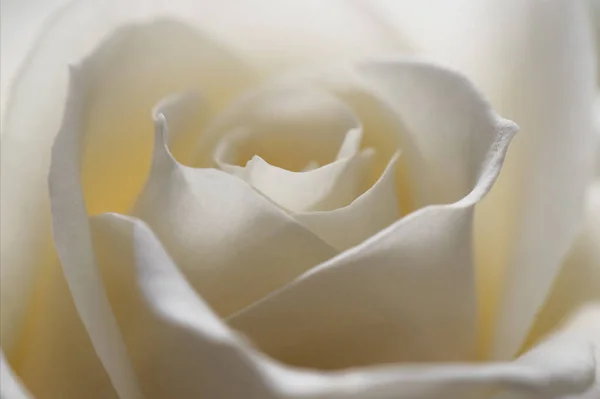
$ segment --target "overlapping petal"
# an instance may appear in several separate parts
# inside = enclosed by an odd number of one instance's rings
[[[215,146],[215,161],[220,168],[244,179],[256,189],[283,208],[291,212],[297,212],[335,209],[347,205],[364,191],[365,181],[369,174],[372,149],[359,150],[363,133],[361,124],[351,109],[334,96],[315,87],[284,87],[262,90],[239,101],[219,116],[205,135],[208,139],[200,139],[198,145],[199,154],[210,153]],[[301,170],[314,161],[321,166],[308,171]]]
[[[584,3],[580,1],[462,0],[450,3],[433,0],[416,2],[410,1],[379,0],[372,3],[372,12],[376,14],[412,47],[413,51],[447,63],[466,74],[482,91],[500,114],[515,121],[524,132],[517,139],[494,189],[478,208],[476,220],[476,260],[481,322],[485,337],[482,343],[481,356],[508,359],[518,351],[560,268],[561,262],[575,236],[583,214],[584,193],[590,180],[592,154],[595,148],[591,124],[591,106],[596,92],[594,59],[589,22]]]
[[[539,313],[529,338],[530,342],[535,340],[557,328],[563,320],[568,318],[588,303],[600,303],[600,182],[596,182],[589,190],[587,194],[585,219],[577,239],[565,258],[562,268],[542,309]]]
[[[156,111],[156,128],[153,161],[148,180],[132,212],[149,224],[167,247],[192,284],[220,314],[227,315],[252,303],[316,265],[332,257],[337,252],[254,190],[241,179],[214,169],[196,169],[183,166],[174,160],[167,148],[168,127],[174,118],[160,107]]]
[[[479,399],[495,394],[494,398],[555,398],[586,391],[593,380],[594,360],[588,335],[575,340],[569,335],[553,337],[513,363],[382,366],[329,372],[289,367],[264,356],[239,334],[229,329],[192,288],[147,225],[133,218],[111,214],[95,216],[91,224],[103,274],[112,300],[121,302],[116,313],[129,346],[139,378],[148,398],[209,396],[227,398],[247,397],[266,398],[352,399],[365,398],[435,399],[443,397]]]
[[[163,20],[140,27],[131,26],[115,32],[110,30],[123,21],[118,7],[104,16],[98,9],[78,5],[74,10],[72,24],[57,24],[48,32],[24,73],[28,77],[17,83],[3,125],[1,168],[2,213],[1,226],[2,341],[6,350],[10,350],[34,291],[37,277],[48,267],[49,259],[54,258],[50,234],[49,207],[46,181],[50,162],[50,146],[60,124],[60,116],[64,106],[68,63],[87,54],[108,31],[114,34],[97,49],[97,62],[89,73],[95,76],[87,82],[94,97],[85,122],[88,132],[83,176],[87,210],[91,213],[106,211],[126,212],[132,205],[144,182],[149,165],[153,137],[146,132],[153,127],[148,110],[164,95],[185,89],[193,90],[202,87],[207,107],[204,113],[197,112],[193,121],[195,129],[183,131],[184,135],[173,147],[174,153],[185,163],[186,153],[194,148],[189,142],[191,133],[225,102],[252,83],[256,77],[251,68],[191,27],[172,21]],[[73,31],[86,32],[80,35],[72,35]],[[171,46],[175,41],[181,46]]]
[[[81,142],[85,133],[81,123],[86,98],[75,83],[63,126],[54,146],[50,180],[54,235],[63,270],[77,309],[97,353],[121,398],[130,398],[142,393],[148,397],[204,395],[237,398],[242,391],[245,397],[270,398],[338,398],[381,397],[430,398],[442,395],[479,398],[491,392],[507,390],[516,394],[533,392],[549,397],[584,391],[592,381],[594,364],[589,344],[583,340],[552,341],[515,362],[484,365],[406,366],[370,368],[355,371],[329,372],[291,368],[266,357],[229,329],[194,290],[148,225],[133,218],[116,215],[101,215],[88,222],[80,176]],[[409,246],[405,265],[417,265],[425,271],[440,270],[436,261],[442,253],[432,254],[431,247],[409,245],[415,241],[423,243],[416,228],[428,227],[444,236],[446,226],[460,239],[469,235],[471,217],[464,217],[471,209],[472,203],[488,190],[497,174],[514,126],[494,115],[467,84],[453,73],[423,64],[406,63],[399,66],[399,74],[425,70],[457,80],[457,85],[476,108],[487,114],[488,127],[478,125],[473,131],[489,133],[490,146],[482,161],[475,186],[466,197],[454,204],[426,207],[364,243],[377,251],[396,248],[388,246],[390,239],[405,242]],[[320,267],[277,294],[285,305],[285,295],[310,281],[326,284],[332,271],[344,272],[366,252],[355,250]],[[165,146],[165,115],[157,119],[157,136],[163,140],[155,146],[153,169],[163,173],[174,172],[174,185],[187,182],[175,178],[179,172],[186,178],[184,167],[176,163]],[[246,183],[222,172],[188,168],[188,173],[203,173],[209,178],[218,173],[236,184]],[[445,270],[451,271],[447,261],[457,253],[446,253]],[[431,106],[443,110],[442,96]],[[229,320],[235,325],[244,319],[239,314]],[[469,266],[468,254],[462,252],[463,266]],[[423,86],[422,90],[435,94],[436,87]],[[447,241],[449,248],[470,249]],[[455,286],[449,280],[447,285],[434,287],[443,290]],[[252,332],[243,326],[240,330],[253,339]],[[421,259],[411,258],[420,247]],[[425,232],[428,240],[435,239],[430,230]],[[429,215],[435,216],[430,223],[422,224]],[[340,258],[351,263],[334,265]],[[383,260],[381,251],[373,260]],[[423,303],[434,303],[430,295]],[[452,310],[453,318],[462,313]],[[474,315],[474,308],[464,314]],[[402,293],[396,285],[393,292]],[[401,258],[394,259],[402,267]],[[106,309],[115,310],[108,316]]]
[[[498,174],[509,142],[516,129],[515,125],[496,116],[465,79],[445,69],[414,61],[410,62],[376,62],[359,65],[352,70],[385,101],[403,122],[409,136],[416,142],[429,176],[440,178],[434,181],[441,183],[432,201],[440,201],[412,213],[367,240],[310,271],[289,285],[229,318],[231,325],[244,332],[265,351],[294,364],[335,368],[364,364],[404,361],[442,361],[471,359],[474,354],[476,308],[471,250],[472,208],[490,188]],[[444,200],[456,201],[444,204]]]
[[[27,314],[49,333],[30,348],[46,347],[27,360],[44,374],[54,354],[64,350],[68,358],[77,348],[66,345],[72,337],[83,337],[82,371],[101,368],[98,386],[104,386],[107,373],[120,397],[205,395],[239,398],[241,392],[261,398],[351,398],[396,396],[416,399],[451,395],[478,398],[497,389],[510,389],[498,397],[554,397],[584,391],[592,381],[594,366],[594,318],[586,315],[585,333],[552,339],[513,364],[463,365],[362,369],[354,372],[320,372],[286,368],[251,348],[230,331],[209,308],[228,314],[301,274],[312,261],[316,265],[337,251],[359,244],[346,254],[334,258],[228,320],[274,357],[299,364],[328,367],[397,360],[462,359],[471,351],[474,301],[470,246],[473,203],[487,190],[496,176],[511,127],[480,110],[488,108],[477,101],[471,108],[471,88],[461,92],[462,81],[435,68],[411,64],[416,70],[399,73],[393,63],[357,68],[361,79],[376,87],[368,96],[391,106],[387,113],[398,123],[415,159],[393,160],[387,165],[397,146],[389,146],[374,162],[376,174],[385,171],[378,182],[400,181],[411,189],[399,200],[406,214],[422,205],[445,204],[428,207],[394,225],[361,245],[367,230],[340,243],[326,238],[325,230],[348,226],[350,220],[364,226],[370,215],[360,204],[390,204],[390,185],[370,190],[371,194],[383,191],[387,194],[361,196],[345,207],[313,215],[321,227],[301,222],[305,215],[298,213],[295,221],[246,184],[222,173],[203,171],[203,173],[176,163],[162,141],[155,146],[152,175],[136,210],[147,222],[115,215],[102,215],[88,224],[86,213],[128,209],[141,185],[150,162],[150,117],[138,129],[120,122],[134,115],[147,119],[148,103],[140,106],[141,113],[132,112],[125,96],[112,104],[102,98],[114,98],[112,89],[129,81],[140,82],[123,67],[100,62],[85,72],[94,77],[85,85],[88,96],[81,103],[93,104],[87,121],[93,128],[91,133],[81,126],[83,114],[73,107],[56,142],[51,185],[56,248],[71,291],[66,291],[62,278],[54,267],[51,281],[45,282],[49,273],[38,274],[44,295],[36,295],[36,312]],[[7,141],[2,137],[2,334],[3,343],[13,334],[31,293],[39,256],[56,266],[53,250],[48,248],[47,197],[42,188],[49,160],[48,145],[57,126],[67,78],[60,70],[68,53],[77,54],[121,22],[154,15],[157,12],[174,13],[189,21],[205,23],[209,30],[240,48],[259,54],[256,59],[270,69],[306,58],[316,62],[329,58],[338,60],[397,46],[377,24],[348,24],[361,18],[355,11],[330,1],[317,21],[298,11],[311,3],[277,2],[268,13],[256,12],[254,6],[225,24],[219,16],[225,3],[199,13],[194,2],[166,2],[159,7],[138,7],[133,3],[104,14],[96,6],[74,5],[69,18],[80,12],[79,23],[86,27],[76,44],[68,46],[72,25],[54,26],[25,76],[39,76],[45,67],[43,80],[23,80],[17,86]],[[237,261],[261,247],[239,248],[227,240],[243,242],[231,226],[219,226],[208,210],[215,204],[232,211],[235,230],[258,221],[267,226],[267,236],[295,242],[291,251],[283,244],[282,252],[307,256],[306,266],[299,257],[247,258],[267,275],[279,262],[285,265],[257,289],[242,285],[245,272]],[[204,260],[196,245],[221,245],[232,253],[220,252],[216,264],[232,265],[239,282],[219,299],[220,291],[210,286],[225,287],[230,275],[196,273]],[[168,146],[179,162],[193,164],[189,139],[198,132],[188,129],[196,123],[176,128],[158,117],[158,133],[176,132]],[[526,130],[543,130],[543,126],[560,136],[560,131],[586,129],[567,119],[557,109],[564,105],[560,100],[543,109],[553,117],[547,123],[525,122]],[[138,142],[114,144],[122,138],[117,131],[107,136],[104,122],[140,134],[139,158],[121,157],[117,151]],[[57,371],[52,391],[77,396],[90,381],[78,380],[78,388],[66,393],[60,389],[72,383],[65,368]],[[440,102],[449,93],[456,95],[456,102],[445,113],[447,126],[437,126]],[[227,194],[240,193],[240,202],[225,203],[218,196],[207,196],[216,180]],[[404,346],[387,357],[390,331],[406,333]],[[498,357],[507,357],[523,331],[517,331],[498,345]],[[180,77],[184,83],[157,85],[152,101],[165,92],[190,88],[183,72]],[[582,76],[562,100],[581,105],[573,100],[585,79],[587,63],[572,76]],[[210,93],[231,86],[203,79],[197,87]],[[493,134],[473,139],[468,134],[491,121]],[[30,162],[19,179],[5,179],[6,171]],[[412,176],[394,176],[393,172],[415,170],[428,183],[422,186]],[[563,80],[543,76],[535,82],[550,83],[548,98],[555,100],[553,84]],[[448,90],[419,92],[421,79]],[[77,141],[89,134],[87,145],[111,151],[86,152]],[[224,242],[208,241],[202,229],[213,228]],[[303,344],[324,344],[322,353],[302,352]],[[164,76],[151,69],[157,65],[152,57],[139,57],[148,63],[149,76]],[[117,70],[126,70],[124,78],[111,81],[102,76]],[[217,377],[225,371],[244,383],[234,385]],[[255,78],[242,65],[240,85],[243,86]],[[306,31],[320,39],[318,45],[304,47]],[[134,184],[119,173],[136,165]],[[298,328],[285,337],[289,345],[276,342],[282,330]],[[278,27],[255,23],[265,18],[284,22]],[[579,21],[577,11],[558,8],[566,17]],[[566,193],[576,193],[582,179],[574,178]],[[108,55],[127,60],[118,44]],[[41,109],[40,120],[23,117],[28,111]],[[343,331],[347,341],[334,342],[332,331]],[[569,61],[558,62],[556,76],[564,69],[571,71]],[[517,317],[526,330],[529,308]],[[52,52],[48,42],[61,43],[64,52]],[[106,157],[118,159],[105,175]],[[545,284],[552,280],[551,272],[538,287],[542,298]],[[387,225],[389,213],[369,228]],[[38,311],[41,297],[48,312],[43,318]],[[541,23],[533,17],[533,30],[545,32]],[[355,349],[353,343],[374,342],[373,346]],[[557,254],[568,240],[557,237]],[[192,112],[203,124],[208,113]],[[560,207],[576,210],[567,197]],[[477,81],[487,90],[486,79],[475,73]],[[532,198],[547,189],[533,186]],[[585,139],[567,147],[570,155]],[[140,40],[153,42],[156,37],[149,33]],[[569,172],[559,173],[555,189]],[[217,109],[231,96],[216,99]],[[318,170],[320,165],[309,162],[305,168]],[[576,42],[581,32],[565,35]],[[105,269],[118,265],[124,268],[109,273]],[[194,367],[207,371],[199,379]],[[198,218],[184,219],[190,209]],[[555,60],[540,49],[543,60]],[[561,18],[557,31],[567,30]],[[39,147],[30,144],[39,133]],[[307,315],[300,314],[296,306],[300,303]],[[45,62],[50,52],[56,64]],[[516,300],[524,291],[516,285]],[[66,363],[76,373],[76,362]],[[58,289],[61,300],[52,301]],[[326,335],[317,330],[331,327]],[[73,335],[60,332],[73,328]],[[266,238],[258,234],[254,243]],[[154,211],[164,206],[163,215]]]

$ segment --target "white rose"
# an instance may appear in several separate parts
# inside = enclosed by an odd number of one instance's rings
[[[583,199],[592,176],[594,67],[590,32],[582,2],[529,1],[392,2],[280,1],[258,7],[256,2],[221,0],[217,3],[128,1],[121,3],[75,1],[49,20],[14,81],[2,118],[1,233],[2,398],[458,398],[597,398],[600,387],[600,189],[592,185],[585,208]],[[498,181],[494,184],[516,125],[494,113],[475,87],[479,87],[499,113],[516,121],[522,130],[512,145]],[[476,85],[444,66],[402,58],[398,55],[428,56],[468,75]]]

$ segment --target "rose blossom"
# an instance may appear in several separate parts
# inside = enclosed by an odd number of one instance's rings
[[[49,20],[14,83],[2,120],[2,397],[133,398],[597,398],[600,328],[600,209],[598,184],[592,185],[594,65],[588,26],[582,2],[537,2],[437,3],[433,14],[429,2],[278,2],[266,5],[242,1],[200,5],[174,2],[73,3]],[[517,125],[495,113],[516,121],[521,128],[499,173]]]

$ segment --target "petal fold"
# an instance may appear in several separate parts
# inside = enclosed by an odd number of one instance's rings
[[[431,173],[445,178],[438,190],[437,201],[457,199],[453,203],[428,206],[410,214],[362,243],[309,271],[293,282],[253,305],[231,316],[228,320],[231,326],[245,333],[265,352],[293,364],[331,368],[402,361],[445,361],[471,359],[474,354],[476,304],[474,294],[474,278],[471,259],[472,208],[490,188],[498,174],[509,142],[516,129],[515,124],[497,117],[465,79],[450,71],[421,62],[405,61],[376,63],[357,68],[366,82],[375,82],[378,93],[403,120],[411,136],[420,141],[423,158]],[[445,157],[437,157],[441,151],[446,151]]]
[[[148,180],[131,213],[149,224],[164,244],[192,284],[220,315],[226,315],[238,310],[257,300],[290,281],[302,273],[336,254],[335,250],[293,219],[239,178],[215,169],[198,169],[181,165],[172,157],[167,145],[172,126],[178,126],[176,108],[171,101],[158,106],[155,111],[156,132],[152,165]]]
[[[582,217],[584,193],[590,180],[592,153],[595,149],[591,123],[591,106],[597,91],[592,34],[585,4],[581,1],[461,0],[446,4],[437,0],[414,2],[410,1],[378,0],[371,3],[375,13],[388,22],[416,53],[448,64],[466,74],[486,96],[498,113],[516,122],[522,131],[509,154],[501,175],[490,194],[478,207],[476,218],[476,261],[482,333],[485,337],[480,348],[481,358],[510,359],[518,352],[560,269],[561,263],[575,236]]]
[[[558,399],[561,395],[585,392],[593,380],[594,361],[588,342],[569,339],[551,339],[512,363],[376,366],[338,371],[325,371],[296,368],[275,361],[256,350],[247,339],[227,327],[188,283],[148,225],[134,218],[112,214],[103,214],[92,219],[92,229],[102,259],[99,263],[113,300],[121,303],[116,312],[131,348],[135,347],[133,358],[137,360],[136,367],[148,398],[179,397],[218,397],[223,399],[244,397],[267,399],[359,399],[363,398],[434,399],[459,398],[488,399],[493,392],[500,398],[531,398]]]
[[[2,124],[0,183],[2,216],[0,220],[1,260],[1,312],[2,346],[10,354],[37,282],[37,276],[44,273],[46,258],[52,257],[47,176],[50,165],[52,143],[60,127],[67,93],[69,63],[77,64],[94,49],[88,68],[87,85],[91,95],[83,128],[86,132],[82,172],[86,210],[92,214],[106,211],[127,212],[141,189],[149,167],[152,142],[152,122],[147,113],[157,100],[168,94],[186,89],[202,90],[205,105],[209,103],[208,112],[197,114],[196,127],[231,98],[254,82],[257,77],[252,68],[196,29],[177,20],[161,18],[147,21],[142,7],[135,12],[134,7],[105,7],[105,3],[83,1],[70,4],[50,22],[15,83]],[[174,154],[185,163],[188,150],[193,149],[189,139],[198,132],[188,130],[173,147]],[[147,23],[135,25],[140,20]]]
[[[329,211],[303,212],[294,214],[294,218],[326,242],[341,252],[364,241],[400,218],[396,194],[395,179],[397,163],[401,153],[397,152],[393,157],[381,176],[368,190],[346,206]]]
[[[83,73],[73,68],[70,91],[62,126],[53,145],[49,177],[50,198],[53,240],[64,275],[78,313],[98,356],[105,368],[119,396],[125,399],[142,397],[134,374],[118,327],[98,273],[81,183],[81,170],[84,134],[84,111],[86,104],[86,93]]]

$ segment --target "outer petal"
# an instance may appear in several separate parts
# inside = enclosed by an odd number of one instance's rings
[[[64,250],[78,240],[86,240],[86,224],[82,220],[90,213],[113,209],[127,212],[146,176],[152,140],[150,110],[153,101],[171,91],[202,86],[207,103],[217,108],[255,77],[250,70],[219,46],[204,38],[188,27],[171,21],[158,21],[145,26],[125,29],[112,36],[85,65],[85,85],[74,105],[87,107],[74,116],[65,117],[65,130],[78,128],[77,134],[85,135],[80,148],[67,140],[67,146],[57,145],[66,165],[56,162],[52,169],[52,187],[61,195],[73,195],[72,185],[80,182],[62,178],[62,173],[78,173],[83,185],[84,208],[52,206],[55,220],[78,220],[74,241],[62,228],[54,230],[56,247],[62,266],[67,268],[81,265],[82,269],[67,275],[67,281],[76,298],[75,304],[92,339],[93,350],[84,332],[84,340],[77,341],[84,349],[79,357],[94,376],[97,364],[95,349],[114,383],[118,394],[125,397],[133,397],[137,395],[124,350],[106,351],[106,342],[119,342],[118,331],[93,272],[85,271],[85,265],[94,269],[89,244],[78,245],[79,253],[66,255]],[[57,374],[70,368],[44,370],[51,360],[52,349],[62,348],[68,337],[80,337],[82,328],[67,296],[65,300],[61,278],[56,278],[56,256],[53,249],[43,246],[49,243],[46,216],[38,213],[45,211],[46,191],[37,186],[38,172],[46,157],[45,148],[32,146],[30,138],[9,135],[3,143],[2,214],[2,317],[3,339],[9,341],[16,329],[24,323],[20,342],[14,355],[18,370],[28,381],[35,379],[36,392],[52,385],[58,392],[66,392]],[[185,149],[191,149],[189,130],[180,129],[182,134],[175,139],[173,148],[185,159]],[[71,326],[72,334],[56,337],[56,323]],[[17,127],[22,128],[32,121],[12,114]],[[22,151],[10,152],[23,138],[27,142]],[[71,367],[74,349],[64,355]],[[29,214],[14,209],[28,209],[35,205],[39,206]],[[38,272],[37,285],[32,286],[31,274]],[[50,336],[59,339],[55,346],[48,347]],[[98,380],[103,382],[107,379],[101,366]],[[169,56],[156,60],[156,51]],[[31,332],[39,329],[46,332],[39,336]],[[172,41],[182,44],[182,48],[173,48]],[[50,318],[57,308],[61,317]],[[21,314],[27,305],[28,311],[25,317]],[[120,168],[128,169],[128,173],[122,173]],[[143,131],[146,123],[151,129]],[[137,51],[129,52],[130,45]],[[37,156],[32,161],[26,156]],[[13,361],[12,350],[8,357]]]
[[[197,113],[196,126],[201,126],[204,119],[255,79],[252,70],[218,45],[187,26],[172,21],[162,20],[140,27],[133,26],[119,31],[99,47],[95,65],[89,73],[93,81],[102,82],[102,85],[89,84],[95,98],[88,108],[86,152],[83,173],[87,210],[91,213],[111,210],[125,212],[130,208],[144,182],[149,165],[152,137],[145,133],[153,128],[149,112],[155,101],[168,93],[185,89],[202,88],[206,104],[213,108],[203,114]],[[2,338],[5,349],[10,352],[15,334],[34,288],[34,276],[45,268],[53,252],[49,231],[49,211],[46,181],[49,165],[50,145],[58,127],[63,104],[68,60],[89,49],[74,43],[67,49],[55,49],[55,45],[66,45],[74,35],[67,27],[86,32],[92,29],[93,35],[106,33],[105,29],[119,23],[119,16],[97,14],[85,7],[72,16],[82,17],[73,26],[68,23],[53,28],[40,44],[41,48],[27,68],[27,79],[16,85],[11,106],[8,110],[2,142],[1,173],[1,251]],[[176,155],[186,162],[186,149],[193,149],[189,142],[192,131],[188,130],[173,147]],[[87,44],[85,34],[80,39]]]
[[[310,271],[289,285],[228,319],[231,325],[244,332],[266,352],[294,364],[335,368],[363,364],[404,361],[445,361],[470,359],[473,355],[475,331],[475,304],[471,255],[472,208],[490,188],[499,172],[506,148],[516,129],[515,125],[498,117],[462,77],[447,70],[417,62],[374,62],[356,66],[355,72],[390,104],[417,143],[428,172],[440,183],[434,201],[457,200],[450,204],[428,206],[410,214],[364,242]]]
[[[596,169],[595,174],[596,178],[600,178],[600,94],[596,100],[594,111],[594,122],[596,137]]]
[[[466,0],[449,3],[435,0],[418,2],[399,2],[382,0],[374,10],[406,39],[414,50],[447,62],[467,74],[486,95],[498,112],[518,123],[523,133],[516,141],[501,175],[490,195],[478,208],[476,220],[476,252],[479,294],[482,324],[488,343],[482,353],[498,358],[510,358],[521,345],[560,268],[560,260],[567,252],[581,219],[584,193],[590,178],[593,143],[590,112],[595,90],[593,56],[588,23],[582,1]]]
[[[83,78],[79,71],[73,71],[72,85],[62,126],[53,147],[49,179],[53,237],[58,257],[76,308],[96,352],[107,372],[119,397],[126,399],[142,398],[141,393],[130,365],[124,344],[98,273],[81,183],[81,169],[84,140],[84,110],[87,104]]]
[[[594,30],[595,35],[594,37],[595,41],[596,55],[598,60],[597,65],[597,76],[599,85],[600,87],[600,1],[596,0],[587,0],[588,5],[589,9],[589,15],[591,19]]]
[[[229,329],[191,288],[147,225],[138,220],[117,215],[99,215],[92,223],[95,239],[99,243],[100,263],[109,291],[120,304],[116,309],[123,331],[137,362],[136,367],[148,398],[181,397],[199,397],[281,399],[338,399],[381,398],[407,399],[488,398],[493,391],[500,398],[539,398],[550,399],[587,390],[593,379],[594,361],[589,339],[551,339],[513,363],[479,364],[415,365],[378,367],[330,372],[293,368],[269,359],[254,349],[241,337]]]
[[[47,18],[57,9],[65,4],[67,0],[41,0],[17,1],[9,0],[2,3],[2,12],[0,16],[0,46],[2,50],[2,55],[0,68],[2,72],[0,79],[0,114],[4,117],[4,107],[6,103],[8,89],[12,83],[20,65],[25,61],[27,53],[30,49],[40,31],[47,25]]]
[[[596,301],[583,306],[567,318],[566,321],[554,335],[562,339],[575,343],[579,342],[588,344],[593,355],[595,366],[595,379],[590,387],[580,394],[576,395],[567,395],[564,399],[594,399],[600,397],[600,301]],[[580,365],[583,365],[585,359],[579,359]]]
[[[535,342],[539,337],[552,331],[564,320],[588,302],[600,302],[600,180],[589,189],[584,223],[578,237],[565,260],[562,268],[555,282],[551,292],[538,316],[529,337],[529,342]]]
[[[4,399],[31,399],[32,397],[25,388],[22,387],[21,383],[16,376],[15,376],[2,351],[0,351],[0,396]]]

